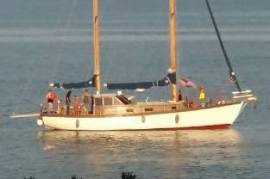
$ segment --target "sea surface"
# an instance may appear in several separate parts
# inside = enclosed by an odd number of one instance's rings
[[[49,82],[55,81],[66,82],[86,80],[90,78],[92,72],[91,17],[91,0],[1,0],[0,5],[0,179],[17,179],[33,176],[37,179],[67,179],[74,175],[82,176],[83,178],[114,179],[120,178],[121,172],[133,172],[141,179],[181,179],[202,178],[213,179],[224,178],[237,179],[270,178],[270,89],[270,0],[210,0],[226,48],[242,88],[254,90],[260,99],[256,110],[250,104],[242,113],[232,128],[221,130],[197,130],[125,132],[76,132],[43,130],[36,126],[36,121],[31,119],[19,120],[10,119],[9,115],[13,113],[38,111],[48,87]],[[168,0],[101,0],[101,48],[102,82],[114,81],[118,82],[162,79],[166,74],[168,62]],[[177,52],[179,75],[188,78],[205,87],[209,96],[219,96],[236,89],[228,80],[228,71],[206,8],[204,0],[177,0]],[[126,92],[130,95],[135,95],[141,100],[164,100],[168,97],[167,88],[155,88],[142,93]],[[195,89],[184,89],[186,95],[197,94]],[[58,91],[59,95],[64,95],[64,91]]]

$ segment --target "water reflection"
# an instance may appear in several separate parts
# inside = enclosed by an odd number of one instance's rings
[[[42,131],[38,134],[38,138],[42,146],[44,155],[54,158],[62,155],[72,159],[80,161],[80,167],[84,165],[86,176],[95,176],[101,173],[117,177],[121,171],[130,170],[135,171],[142,178],[166,178],[167,175],[171,178],[187,177],[191,174],[194,176],[193,170],[206,170],[210,168],[217,167],[223,168],[233,167],[238,165],[242,162],[239,154],[241,153],[241,137],[235,129],[227,129],[225,130],[197,130],[175,131],[155,131],[125,132],[84,132],[62,131]],[[91,167],[91,171],[86,169]]]
[[[209,145],[214,144],[220,146],[228,144],[232,145],[241,142],[241,137],[237,130],[230,128],[231,129],[217,130],[190,130],[168,131],[115,131],[101,132],[79,131],[69,131],[51,130],[47,130],[39,131],[38,135],[38,139],[42,142],[45,148],[49,145],[56,147],[61,147],[62,145],[83,144],[89,144],[102,145],[106,144],[111,145],[117,145],[136,144],[144,143],[153,144],[164,145],[166,144],[175,145],[179,144],[187,146],[192,146]]]

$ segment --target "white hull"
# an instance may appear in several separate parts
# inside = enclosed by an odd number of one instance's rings
[[[202,128],[223,127],[227,127],[233,124],[236,119],[246,105],[247,104],[244,102],[222,106],[215,106],[217,107],[199,109],[187,111],[171,113],[153,114],[142,115],[126,116],[102,117],[82,117],[50,116],[42,116],[43,126],[51,128],[65,130],[88,130],[95,131],[118,130],[158,130],[181,129]]]

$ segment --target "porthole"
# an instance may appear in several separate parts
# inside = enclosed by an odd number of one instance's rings
[[[142,117],[142,122],[145,123],[146,121],[146,119],[144,115]]]
[[[76,128],[79,128],[80,124],[79,119],[77,119],[76,122]]]
[[[175,123],[178,124],[179,122],[179,117],[178,113],[175,117]]]
[[[153,111],[153,108],[145,108],[145,112],[149,112]]]
[[[134,112],[134,110],[132,109],[126,109],[127,112]]]

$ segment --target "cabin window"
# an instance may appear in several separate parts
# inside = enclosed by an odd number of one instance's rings
[[[101,106],[102,104],[102,98],[95,98],[95,105],[97,106]]]
[[[145,108],[145,112],[148,112],[153,111],[153,108]]]
[[[128,109],[125,111],[130,112],[134,112],[134,110],[132,109]]]
[[[112,105],[113,103],[112,98],[110,97],[104,97],[104,105]]]
[[[114,98],[114,105],[123,105],[123,104],[118,98]]]
[[[123,95],[117,95],[116,98],[118,98],[123,104],[127,105],[131,103],[131,102],[128,98]]]

